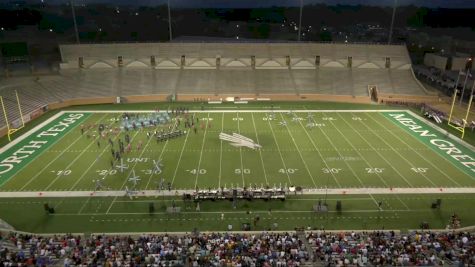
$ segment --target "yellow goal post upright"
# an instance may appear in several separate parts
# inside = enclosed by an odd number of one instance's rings
[[[449,126],[458,131],[461,132],[461,137],[463,140],[465,133],[465,129],[467,124],[470,111],[473,100],[473,94],[471,94],[464,119],[462,119],[462,126],[452,123],[453,112],[456,101],[458,90],[455,90],[454,93],[451,106],[448,122],[448,126]]]
[[[21,125],[18,127],[10,127],[10,123],[8,119],[8,116],[6,107],[2,96],[0,96],[0,101],[2,108],[2,109],[4,116],[5,122],[7,129],[7,135],[10,142],[11,140],[11,136],[17,131],[21,129],[25,126],[25,124],[18,94],[16,90],[15,91],[16,98],[16,102],[18,109],[19,113],[21,122]]]

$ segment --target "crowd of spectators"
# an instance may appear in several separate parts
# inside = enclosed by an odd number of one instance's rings
[[[446,232],[442,233],[420,232],[414,232],[407,234],[400,235],[393,232],[379,232],[361,233],[351,232],[341,233],[313,232],[307,234],[307,239],[315,254],[315,260],[319,262],[319,265],[328,266],[448,266],[475,266],[475,235],[468,233],[458,233]]]
[[[0,266],[165,266],[260,266],[264,267],[285,266],[439,266],[447,265],[454,266],[475,266],[475,235],[466,232],[456,233],[451,231],[440,233],[424,231],[400,234],[391,231],[383,232],[333,232],[317,231],[306,233],[306,240],[299,239],[296,233],[219,233],[199,234],[120,236],[94,235],[86,238],[72,235],[54,236],[45,236],[14,234],[0,236]]]
[[[264,233],[258,234],[243,234],[221,233],[190,235],[142,235],[137,237],[125,236],[111,236],[101,235],[82,238],[68,235],[46,237],[27,235],[12,234],[0,241],[0,266],[48,266],[52,265],[71,266],[243,266],[300,266],[301,262],[309,259],[305,246],[295,233]]]

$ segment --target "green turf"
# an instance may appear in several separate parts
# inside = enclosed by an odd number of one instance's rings
[[[73,128],[2,185],[0,191],[92,191],[96,180],[104,177],[104,185],[112,190],[123,190],[131,184],[126,181],[132,168],[141,178],[137,190],[155,190],[157,183],[161,178],[173,184],[173,189],[183,189],[254,186],[283,186],[298,185],[304,188],[429,187],[474,187],[475,177],[403,127],[380,112],[316,112],[308,119],[308,112],[297,113],[300,119],[292,121],[292,115],[276,111],[276,120],[268,120],[269,112],[246,112],[210,109],[195,114],[199,119],[199,129],[197,133],[184,128],[182,122],[179,128],[189,132],[184,136],[164,142],[148,139],[145,132],[153,129],[130,131],[134,150],[123,157],[131,169],[122,174],[111,166],[111,152],[106,140],[100,139],[100,148],[95,137],[86,137],[97,135],[97,126],[82,134],[79,127]],[[266,229],[277,223],[277,229],[292,229],[296,226],[324,227],[328,229],[416,228],[421,221],[428,220],[435,227],[444,227],[451,213],[457,211],[467,225],[475,223],[475,217],[467,210],[474,204],[469,195],[441,195],[444,200],[443,209],[434,211],[429,208],[431,202],[440,196],[430,195],[396,195],[330,196],[329,205],[334,207],[336,199],[345,198],[343,213],[332,211],[326,215],[314,215],[310,209],[321,196],[307,195],[302,197],[310,200],[291,199],[285,202],[240,202],[237,211],[232,210],[229,202],[204,203],[198,215],[193,208],[175,216],[162,214],[167,198],[140,198],[131,201],[127,198],[14,198],[0,199],[0,213],[2,218],[21,230],[37,232],[88,232],[141,231],[190,231],[195,226],[203,230],[225,230],[229,223],[238,228],[240,223],[249,221],[257,213],[263,218],[257,229]],[[220,132],[239,133],[253,139],[264,147],[260,150],[234,147],[217,139]],[[87,126],[102,123],[114,128],[120,125],[113,120],[121,113],[92,113],[82,124]],[[42,206],[45,201],[58,208],[55,215],[45,215]],[[161,173],[153,173],[152,164],[153,159],[162,159],[164,166]],[[157,215],[148,215],[148,204],[155,201]],[[376,205],[376,200],[384,199],[385,207],[381,212]],[[441,139],[447,137],[426,126]],[[316,123],[315,129],[306,127],[307,122]],[[144,148],[137,150],[138,141],[143,141]],[[22,209],[32,211],[19,215],[17,211]],[[219,218],[222,212],[226,213],[224,222]],[[125,137],[122,131],[114,140]],[[473,151],[464,151],[474,158]],[[287,126],[278,125],[285,119]],[[172,123],[157,128],[168,128]]]
[[[232,208],[231,202],[201,202],[201,212],[196,212],[194,205],[187,205],[175,198],[176,205],[183,208],[182,214],[169,215],[165,213],[165,207],[171,205],[172,198],[167,197],[130,199],[126,198],[49,198],[36,199],[26,198],[0,199],[0,212],[4,220],[23,231],[44,233],[67,232],[81,233],[124,232],[171,232],[180,231],[189,232],[196,228],[201,231],[225,231],[230,223],[234,230],[240,230],[242,223],[251,223],[253,230],[292,230],[296,227],[304,227],[332,229],[418,229],[421,222],[429,222],[430,227],[437,229],[445,228],[452,214],[456,213],[461,218],[462,226],[475,225],[475,215],[471,210],[475,202],[472,194],[446,194],[442,195],[330,195],[327,200],[329,212],[319,214],[312,212],[312,206],[325,197],[312,195],[292,196],[285,201],[239,201],[236,209]],[[56,213],[48,216],[43,209],[43,203],[48,203],[51,207],[55,207]],[[442,202],[441,209],[431,209],[430,204],[440,197]],[[335,211],[336,200],[342,200],[342,212]],[[149,203],[154,203],[155,210],[154,214],[149,213]],[[256,215],[261,218],[255,227],[253,222]],[[377,206],[375,201],[383,201],[381,211]],[[105,214],[111,203],[113,207]],[[28,211],[19,215],[18,211]],[[223,212],[224,218],[220,220]]]

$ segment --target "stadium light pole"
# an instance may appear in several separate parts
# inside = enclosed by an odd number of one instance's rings
[[[73,0],[70,0],[70,2],[72,13],[73,20],[75,32],[76,43],[79,44],[80,44],[80,42],[78,30],[76,18],[74,5]]]
[[[303,0],[300,0],[300,4],[299,19],[298,36],[298,41],[302,40],[301,39],[301,33],[302,21],[303,5]]]
[[[171,0],[167,0],[168,17],[168,21],[169,35],[169,41],[172,41],[172,31],[171,18],[170,1]]]
[[[393,29],[394,25],[396,11],[397,5],[397,0],[394,0],[394,2],[392,14],[391,23],[389,32],[388,41],[388,45],[391,44],[392,40]]]

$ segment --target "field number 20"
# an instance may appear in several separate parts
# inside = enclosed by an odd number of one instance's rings
[[[373,174],[379,174],[383,172],[384,170],[384,168],[366,168],[364,169],[368,172],[366,173]]]

